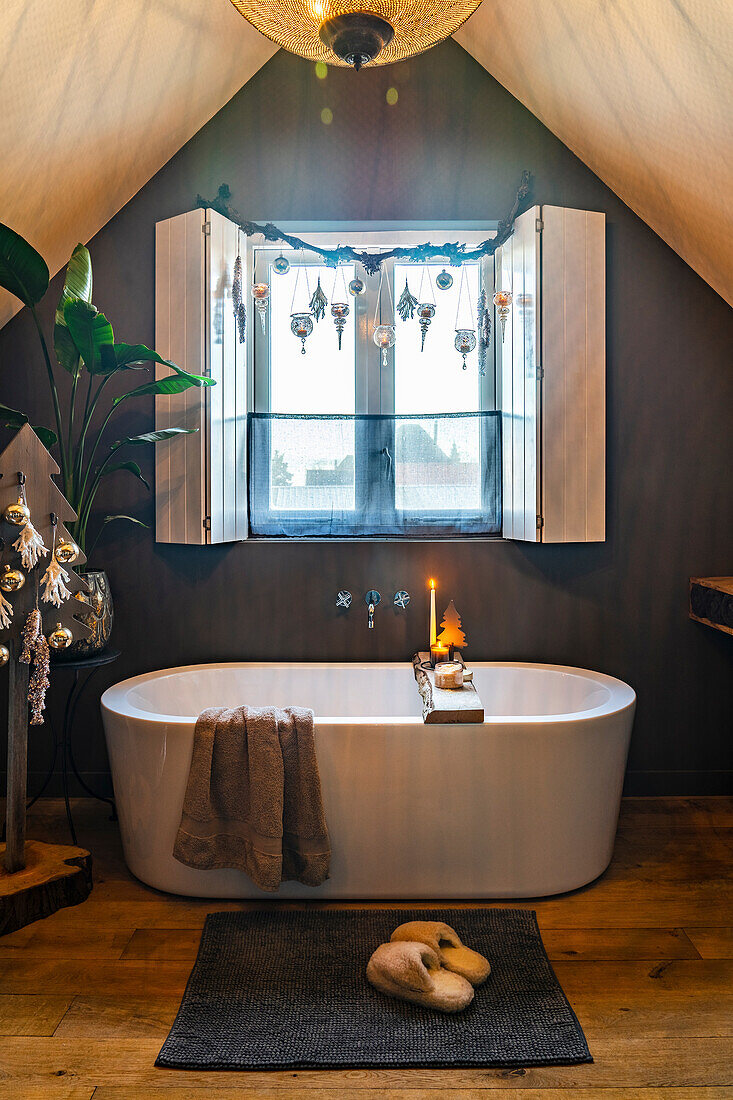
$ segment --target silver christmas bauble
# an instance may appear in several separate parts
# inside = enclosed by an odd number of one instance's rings
[[[272,268],[275,273],[280,274],[286,274],[290,269],[290,261],[281,254],[272,262]]]
[[[0,645],[0,667],[6,665],[9,661],[10,657],[10,653],[8,647],[4,645]]]
[[[454,280],[452,275],[444,268],[438,275],[435,281],[438,288],[445,291],[452,287]]]
[[[360,278],[356,277],[349,282],[348,287],[349,293],[353,296],[357,296],[363,294],[365,290],[365,284]]]

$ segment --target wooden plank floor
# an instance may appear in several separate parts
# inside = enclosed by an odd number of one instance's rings
[[[317,1071],[308,1072],[194,1073],[156,1069],[153,1061],[173,1019],[195,955],[206,912],[260,904],[185,900],[161,894],[137,883],[124,868],[116,826],[108,822],[106,808],[85,799],[75,803],[80,843],[93,850],[95,886],[89,901],[0,939],[0,1097],[16,1100],[278,1100],[298,1096],[313,1100],[441,1100],[476,1100],[495,1090],[511,1090],[516,1100],[555,1100],[569,1091],[578,1100],[733,1100],[733,798],[675,800],[639,799],[624,801],[613,864],[598,882],[570,895],[517,904],[535,908],[550,958],[587,1035],[594,1065],[507,1070]],[[64,840],[63,804],[51,799],[33,808],[28,833],[39,839]]]

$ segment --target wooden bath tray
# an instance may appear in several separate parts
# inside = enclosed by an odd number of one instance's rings
[[[480,724],[484,722],[484,708],[476,689],[472,683],[466,684],[459,690],[446,690],[435,687],[434,671],[429,666],[429,653],[417,653],[413,658],[413,667],[418,689],[423,701],[423,721],[427,724]],[[453,659],[464,663],[460,654],[455,652]]]

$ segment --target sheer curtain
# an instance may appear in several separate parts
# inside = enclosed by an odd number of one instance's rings
[[[501,436],[499,412],[381,415],[252,413],[249,417],[249,507],[251,534],[264,536],[325,537],[499,535],[501,530]]]

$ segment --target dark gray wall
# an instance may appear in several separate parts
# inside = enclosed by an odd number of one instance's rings
[[[152,532],[117,526],[100,543],[94,561],[111,575],[118,613],[114,639],[124,656],[99,685],[153,668],[227,659],[299,659],[307,653],[328,660],[405,659],[426,640],[426,577],[438,576],[443,600],[453,595],[469,638],[468,657],[566,663],[602,670],[627,680],[639,694],[627,787],[630,793],[709,793],[730,791],[733,768],[731,728],[733,640],[687,618],[688,576],[730,573],[733,552],[730,477],[733,464],[732,311],[573,155],[452,41],[411,62],[357,74],[332,69],[321,82],[312,66],[281,51],[93,240],[94,301],[114,322],[118,338],[154,344],[154,223],[193,207],[196,194],[213,195],[221,181],[230,183],[235,207],[258,220],[496,219],[508,211],[522,168],[533,171],[536,201],[606,211],[608,227],[608,541],[603,545],[537,547],[511,543],[234,545],[208,549],[156,545]],[[21,314],[0,333],[1,401],[47,416],[44,378],[29,318]],[[345,619],[334,614],[334,592],[344,586],[360,596],[373,586],[388,594],[403,586],[415,595],[406,617],[381,606],[373,633],[360,606]],[[80,713],[75,752],[83,771],[103,780],[107,762],[96,708],[91,701]],[[152,524],[153,502],[136,483],[121,474],[107,484],[103,509],[135,513]],[[153,424],[152,401],[128,410],[126,428],[143,431]],[[44,767],[46,734],[32,732],[33,779]],[[397,106],[387,106],[384,92],[392,84],[400,90]],[[319,119],[324,105],[334,112],[330,127]],[[148,477],[153,478],[152,453],[142,457]],[[50,321],[58,279],[44,310]]]

